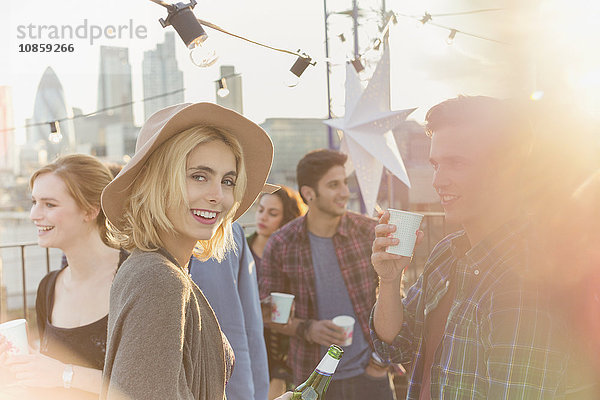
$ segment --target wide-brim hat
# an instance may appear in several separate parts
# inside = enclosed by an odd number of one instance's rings
[[[170,138],[190,128],[197,126],[212,126],[225,130],[234,136],[240,143],[247,175],[247,186],[240,205],[235,214],[234,220],[240,217],[253,203],[261,191],[271,192],[278,187],[269,184],[265,185],[272,163],[273,155],[273,145],[267,133],[256,124],[234,111],[212,103],[186,103],[168,107],[160,110],[153,114],[144,124],[139,133],[136,143],[135,153],[131,159],[123,168],[113,181],[106,186],[101,195],[101,203],[103,211],[110,222],[119,229],[123,228],[124,218],[124,205],[130,194],[133,184],[149,157],[159,146]]]

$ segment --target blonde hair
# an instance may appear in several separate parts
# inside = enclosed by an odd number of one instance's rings
[[[29,184],[30,189],[33,189],[34,182],[40,176],[44,174],[51,173],[60,178],[65,184],[68,193],[75,201],[79,208],[87,212],[98,212],[95,221],[102,240],[107,245],[112,246],[109,239],[106,218],[101,208],[101,204],[100,200],[102,191],[107,184],[113,179],[111,172],[103,163],[93,156],[82,154],[72,154],[59,157],[53,162],[39,169],[33,173],[30,179]]]
[[[235,247],[231,225],[236,212],[239,207],[246,188],[247,181],[241,146],[236,138],[228,132],[213,126],[198,126],[186,130],[170,138],[158,147],[149,157],[140,173],[133,182],[130,197],[124,205],[124,227],[120,230],[110,224],[111,238],[127,250],[138,248],[145,251],[153,251],[164,246],[158,232],[175,233],[175,228],[165,213],[169,206],[180,207],[188,207],[186,183],[186,166],[189,155],[196,146],[217,140],[227,144],[235,156],[237,173],[236,185],[234,189],[234,204],[211,239],[198,241],[194,250],[194,255],[203,260],[213,257],[221,262],[227,251]]]

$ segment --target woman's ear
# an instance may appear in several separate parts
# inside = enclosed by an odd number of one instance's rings
[[[86,212],[84,218],[85,222],[89,222],[95,220],[99,214],[100,212],[100,206],[95,206]]]

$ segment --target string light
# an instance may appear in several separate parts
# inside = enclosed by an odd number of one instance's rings
[[[451,29],[450,33],[447,39],[446,38],[446,43],[449,45],[453,44],[457,31],[456,29]]]
[[[173,91],[157,95],[144,98],[138,101],[132,101],[108,107],[103,108],[86,114],[79,114],[72,117],[67,117],[57,120],[50,122],[42,122],[26,124],[22,126],[18,127],[12,127],[0,129],[0,132],[5,132],[12,131],[18,129],[25,129],[30,127],[34,127],[46,125],[51,125],[51,135],[53,133],[52,129],[57,129],[59,132],[59,122],[78,119],[82,118],[86,118],[94,115],[106,112],[110,112],[112,110],[129,106],[140,102],[143,103],[152,100],[173,95],[174,94],[185,91],[185,88],[181,88]],[[56,124],[56,127],[52,127],[53,124]]]
[[[180,3],[167,5],[168,15],[166,19],[161,18],[159,21],[164,29],[171,24],[175,29],[190,51],[189,55],[192,63],[200,67],[207,67],[213,65],[218,58],[215,51],[207,40],[208,36],[200,23],[199,23],[192,10],[197,3],[196,0],[191,0],[189,4]]]
[[[298,85],[300,76],[302,75],[309,65],[315,65],[316,63],[312,61],[311,57],[310,57],[305,54],[298,56],[298,57],[290,69],[290,73],[289,73],[285,84],[289,87],[294,87]]]
[[[351,63],[354,67],[356,72],[359,73],[366,69],[365,68],[361,61],[360,57],[350,61]]]
[[[228,96],[230,92],[227,86],[226,79],[227,78],[223,77],[222,78],[216,81],[218,87],[217,91],[217,95],[222,98]]]
[[[50,132],[48,136],[48,140],[53,143],[56,144],[60,143],[63,137],[61,133],[59,122],[60,121],[54,121],[49,123],[50,127]]]
[[[432,15],[427,12],[426,11],[424,15],[419,21],[421,25],[422,26],[426,24],[426,23],[432,20]]]

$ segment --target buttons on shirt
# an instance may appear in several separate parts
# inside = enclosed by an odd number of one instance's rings
[[[448,279],[446,282],[446,287],[449,287],[450,283],[450,282]]]
[[[475,269],[474,272],[475,275],[479,275],[480,271],[477,269]]]

